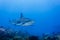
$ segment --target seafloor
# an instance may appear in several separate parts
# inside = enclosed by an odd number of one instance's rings
[[[43,34],[40,36],[31,35],[27,32],[24,32],[20,30],[21,31],[13,31],[10,29],[4,29],[2,25],[0,28],[0,40],[60,40],[60,32],[56,33],[53,32],[52,34]]]

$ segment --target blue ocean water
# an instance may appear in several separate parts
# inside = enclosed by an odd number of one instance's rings
[[[0,0],[0,26],[4,26],[5,28],[9,28],[13,30],[17,30],[18,31],[19,30],[26,31],[31,34],[34,35],[39,35],[45,33],[49,34],[53,32],[60,32],[60,0]],[[24,27],[20,26],[16,26],[10,23],[9,24],[9,19],[16,19],[20,17],[20,13],[22,12],[24,16],[25,17],[26,17],[34,20],[35,22],[32,26],[28,26]]]

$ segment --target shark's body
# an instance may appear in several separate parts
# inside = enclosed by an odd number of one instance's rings
[[[25,18],[21,12],[21,15],[19,19],[11,22],[12,24],[22,26],[29,26],[33,24],[34,22],[34,21],[28,18]]]

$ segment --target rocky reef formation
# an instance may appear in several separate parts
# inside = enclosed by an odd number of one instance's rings
[[[6,29],[1,26],[0,29],[0,40],[60,40],[60,33],[56,33],[55,35],[55,33],[49,34],[44,34],[41,36],[29,35],[29,33],[28,32],[24,32],[20,30],[21,31],[13,31],[9,29]]]

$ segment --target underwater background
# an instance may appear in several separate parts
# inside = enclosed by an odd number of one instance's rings
[[[22,30],[22,31],[30,33],[32,35],[38,35],[38,36],[44,33],[49,34],[55,32],[60,32],[60,0],[0,0],[0,26],[4,26],[4,28],[8,28],[9,30],[9,28],[13,30],[14,31]],[[9,19],[13,19],[11,20],[19,18],[20,16],[21,11],[23,13],[24,17],[26,17],[34,20],[35,23],[31,26],[26,26],[24,27],[20,26],[16,26],[10,23],[9,24]]]

